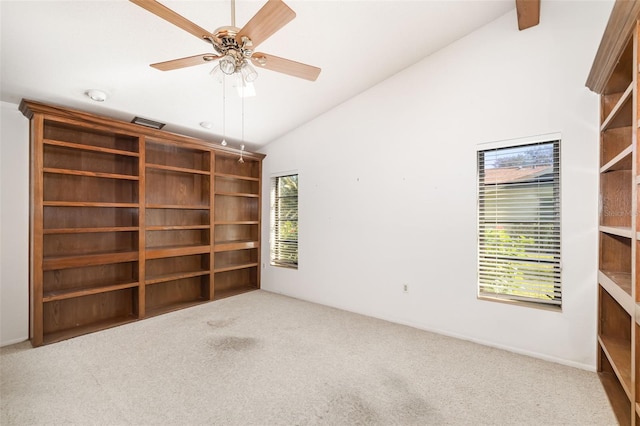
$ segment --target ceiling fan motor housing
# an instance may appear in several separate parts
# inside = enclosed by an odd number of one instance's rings
[[[253,43],[248,37],[243,36],[240,44],[237,39],[237,35],[240,29],[232,26],[224,26],[216,30],[213,39],[209,39],[215,50],[223,59],[228,58],[227,61],[232,62],[234,67],[233,72],[239,72],[245,60],[251,58],[253,51],[252,47]],[[229,63],[229,68],[232,66]]]

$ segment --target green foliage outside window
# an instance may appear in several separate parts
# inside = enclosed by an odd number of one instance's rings
[[[510,233],[506,229],[498,227],[493,229],[486,230],[481,237],[481,241],[484,247],[485,258],[500,259],[493,266],[495,273],[492,279],[484,279],[481,285],[484,291],[499,294],[504,294],[542,300],[549,300],[554,298],[555,288],[553,277],[554,263],[553,265],[554,256],[537,250],[531,252],[531,248],[539,248],[544,246],[543,242],[536,242],[533,237],[522,235],[517,232]],[[537,283],[536,288],[532,288],[532,281]]]
[[[298,263],[298,175],[290,175],[273,178],[274,182],[272,186],[272,208],[271,249],[271,263],[280,266],[285,266],[296,267]]]

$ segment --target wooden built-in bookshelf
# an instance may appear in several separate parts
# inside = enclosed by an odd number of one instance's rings
[[[19,108],[30,120],[31,160],[31,340],[34,346],[49,343],[259,288],[260,284],[260,212],[262,155],[244,152],[240,162],[240,151],[192,138],[168,133],[79,111],[23,100]]]
[[[640,172],[638,152],[640,69],[639,45],[640,41],[640,1],[616,1],[587,82],[589,88],[600,95],[600,180],[598,306],[597,369],[619,423],[623,425],[640,425],[640,281],[637,275],[640,271],[640,224],[638,220],[639,206]]]

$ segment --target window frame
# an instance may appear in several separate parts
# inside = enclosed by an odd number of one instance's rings
[[[270,266],[280,267],[297,270],[299,265],[299,227],[298,223],[299,211],[299,173],[295,170],[286,172],[275,174],[270,177],[270,222],[269,245],[269,262]],[[295,242],[289,240],[285,240],[278,237],[278,222],[282,220],[279,219],[277,210],[281,199],[286,198],[293,198],[292,196],[280,197],[277,196],[278,187],[281,179],[296,176],[295,214],[295,220],[289,219],[288,222],[295,221],[296,224]],[[283,259],[285,253],[281,252],[283,243],[295,245],[295,261]]]
[[[478,145],[476,155],[477,235],[477,245],[476,290],[478,299],[514,304],[557,311],[562,311],[562,205],[562,157],[561,153],[562,139],[560,133],[555,133],[527,138],[515,139]],[[551,213],[553,217],[551,228],[553,237],[551,247],[553,251],[553,259],[547,262],[539,260],[530,262],[518,260],[510,264],[547,264],[554,272],[545,275],[545,284],[551,285],[548,280],[553,280],[553,295],[548,301],[538,297],[528,297],[521,295],[536,285],[522,286],[519,294],[509,294],[487,291],[491,286],[483,282],[488,276],[486,264],[488,247],[497,250],[498,244],[492,246],[486,242],[488,238],[482,234],[492,222],[498,230],[500,221],[483,220],[483,198],[486,194],[486,190],[493,185],[494,190],[504,189],[505,183],[496,182],[492,184],[483,183],[485,175],[484,165],[484,155],[489,152],[522,148],[529,146],[552,143],[553,162],[552,175],[550,182],[550,188],[553,192],[551,197],[545,197],[538,194],[538,206],[526,212],[540,215],[543,211],[541,204],[553,202]],[[527,222],[522,218],[519,222],[512,217],[501,220],[506,224],[517,226]],[[530,179],[519,182],[526,185],[540,184],[541,180]],[[533,252],[542,253],[546,248],[538,241]],[[505,286],[517,283],[515,272]],[[545,234],[539,229],[534,238]],[[516,242],[513,247],[524,247],[526,243],[520,245]]]

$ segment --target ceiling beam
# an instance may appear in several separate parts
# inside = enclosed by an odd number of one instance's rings
[[[539,24],[540,16],[540,0],[515,0],[516,4],[518,23],[518,27],[521,31]]]

